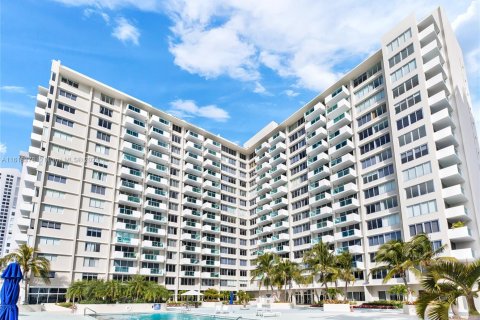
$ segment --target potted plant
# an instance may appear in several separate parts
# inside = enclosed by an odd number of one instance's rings
[[[465,223],[462,221],[456,221],[458,222],[454,222],[451,227],[453,229],[460,228],[465,226]]]

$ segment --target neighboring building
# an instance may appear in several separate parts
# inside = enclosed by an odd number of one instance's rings
[[[461,50],[443,11],[439,9],[418,23],[412,15],[382,37],[382,48],[280,124],[270,123],[242,147],[168,114],[152,106],[53,61],[48,89],[40,87],[29,154],[39,162],[24,162],[25,184],[36,189],[27,191],[32,201],[23,203],[22,214],[30,214],[29,242],[51,261],[52,278],[49,286],[33,281],[30,296],[31,303],[62,299],[66,288],[74,279],[125,279],[140,272],[176,292],[183,289],[258,290],[249,275],[255,256],[268,251],[300,262],[304,251],[319,241],[329,242],[337,253],[348,249],[355,257],[355,282],[350,290],[350,298],[357,300],[386,299],[388,286],[381,283],[385,274],[371,272],[375,252],[381,244],[393,239],[407,240],[417,233],[428,232],[433,246],[448,245],[447,254],[467,261],[479,257],[480,155]],[[313,295],[311,287],[297,291],[297,303],[309,303]],[[464,221],[465,227],[451,228],[457,221]],[[393,279],[389,284],[400,283],[400,279]],[[38,287],[50,288],[39,293]]]
[[[15,216],[17,212],[17,200],[19,192],[20,180],[20,174],[19,170],[11,168],[0,168],[0,197],[1,201],[0,212],[0,258],[12,251],[13,234]]]

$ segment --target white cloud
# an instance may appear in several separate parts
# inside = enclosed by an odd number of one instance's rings
[[[288,89],[284,91],[285,95],[289,96],[290,97],[294,97],[299,95],[299,93],[294,91],[290,89]]]
[[[301,87],[319,91],[332,83],[341,76],[341,65],[355,57],[360,60],[379,48],[379,40],[386,30],[405,18],[410,12],[415,12],[418,18],[423,18],[440,4],[454,17],[462,13],[471,2],[463,0],[453,2],[444,0],[439,3],[434,1],[398,0],[388,1],[374,0],[367,4],[356,1],[331,1],[299,0],[266,1],[244,0],[224,2],[212,0],[198,1],[170,0],[166,7],[173,22],[170,50],[178,66],[189,72],[209,78],[225,75],[235,79],[256,82],[260,80],[260,67],[268,67],[282,77],[292,78]]]
[[[7,151],[7,146],[3,143],[0,142],[0,155],[2,155],[6,153]]]
[[[253,91],[254,92],[260,94],[268,94],[268,91],[266,89],[261,83],[257,81],[256,83],[255,81],[255,87]]]
[[[83,12],[83,13],[86,18],[90,18],[93,15],[97,15],[101,17],[106,24],[109,24],[110,20],[110,16],[106,13],[104,11],[91,8],[86,8]]]
[[[0,90],[2,91],[14,93],[26,93],[26,89],[24,87],[18,86],[8,85],[4,85],[6,86],[0,86]]]
[[[126,19],[122,17],[116,19],[116,25],[111,35],[118,39],[124,43],[130,42],[135,45],[139,45],[139,41],[140,33],[138,29],[130,22]]]
[[[479,1],[477,0],[473,0],[465,12],[457,16],[452,22],[452,27],[455,31],[460,26],[463,24],[470,22],[468,21],[476,20],[477,25],[478,23],[478,7]],[[478,33],[478,28],[477,31]]]
[[[158,12],[161,11],[163,5],[161,1],[153,0],[53,0],[68,6],[76,6],[74,7],[87,6],[97,8],[103,8],[112,10],[126,8],[135,8],[144,11],[154,11]]]
[[[171,102],[170,104],[172,108],[167,111],[178,117],[183,118],[191,118],[198,117],[207,118],[215,121],[222,122],[227,121],[230,117],[227,111],[218,107],[215,105],[199,106],[192,100],[183,100],[179,99]]]
[[[33,115],[33,110],[34,109],[30,110],[23,105],[18,103],[8,102],[2,102],[4,101],[0,102],[0,113],[9,114],[14,116],[23,117],[32,117]]]

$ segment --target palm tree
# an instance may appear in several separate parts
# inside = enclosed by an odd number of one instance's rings
[[[252,277],[250,282],[258,281],[259,289],[263,286],[267,287],[267,292],[269,286],[273,294],[273,285],[274,281],[273,277],[274,273],[274,268],[277,264],[278,260],[278,256],[272,253],[266,253],[254,259],[256,263],[256,267],[251,273]]]
[[[71,299],[73,304],[75,304],[75,300],[81,300],[84,298],[86,286],[87,283],[84,281],[74,281],[67,290],[66,297],[67,299]]]
[[[6,255],[6,256],[1,259],[0,265],[4,266],[13,261],[17,261],[21,268],[23,273],[24,289],[24,303],[27,303],[28,299],[28,289],[31,275],[42,278],[45,283],[48,284],[50,283],[49,277],[50,267],[50,262],[46,258],[38,256],[38,252],[32,247],[30,247],[26,244],[22,244],[16,251]]]
[[[122,282],[114,280],[110,280],[105,282],[104,289],[106,299],[111,302],[116,302],[120,300],[125,294],[126,289],[124,284]]]
[[[333,276],[336,272],[335,263],[335,258],[334,254],[330,251],[328,243],[320,242],[315,244],[311,249],[304,254],[303,261],[306,266],[306,268],[314,277],[319,276],[319,280],[325,288],[325,292],[328,296],[328,282],[333,281]]]
[[[144,293],[144,297],[146,301],[156,302],[159,301],[167,301],[170,296],[170,294],[168,290],[163,286],[158,285],[158,284],[153,282],[149,282],[148,285],[147,289]]]
[[[344,251],[336,257],[337,267],[337,278],[345,282],[344,292],[343,294],[345,302],[347,300],[348,290],[348,284],[355,281],[355,277],[352,271],[353,257],[348,251]]]
[[[242,290],[241,290],[237,292],[237,296],[238,300],[243,305],[245,309],[247,305],[251,298],[249,293],[246,292]]]
[[[141,275],[134,275],[127,283],[127,291],[128,295],[136,301],[143,297],[143,293],[148,289],[149,285],[148,281],[146,281],[145,277]]]
[[[274,283],[276,283],[280,291],[284,289],[284,294],[285,302],[289,301],[288,297],[287,284],[290,290],[292,286],[292,281],[300,277],[300,270],[298,264],[287,259],[282,259],[276,264],[274,271]]]
[[[204,299],[207,300],[218,300],[219,296],[219,292],[216,289],[212,288],[208,288],[208,289],[204,291]]]
[[[480,314],[475,306],[474,298],[477,297],[479,291],[478,284],[480,280],[480,259],[470,263],[463,263],[456,261],[440,261],[427,267],[426,272],[421,281],[424,291],[421,291],[417,300],[416,305],[417,315],[423,319],[427,311],[427,319],[448,319],[448,311],[451,305],[455,303],[458,297],[465,296],[467,301],[468,307],[469,317],[477,319]]]

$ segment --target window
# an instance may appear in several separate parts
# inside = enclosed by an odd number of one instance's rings
[[[69,119],[62,118],[58,116],[55,116],[55,122],[57,123],[61,123],[59,124],[65,125],[69,127],[73,127],[74,125],[73,121],[67,120]]]
[[[51,174],[49,173],[47,177],[48,180],[51,181],[59,183],[66,184],[67,178],[62,176]]]
[[[104,209],[104,207],[105,201],[96,199],[90,199],[89,204],[89,206],[93,208]]]
[[[403,77],[405,75],[416,69],[416,61],[414,58],[413,60],[398,69],[390,75],[392,83],[396,82],[397,81]]]
[[[79,86],[80,85],[76,82],[67,78],[63,77],[61,77],[61,82],[66,83],[66,84],[75,88],[78,88]]]
[[[97,280],[98,278],[98,274],[92,273],[82,273],[82,280],[89,281]]]
[[[369,93],[374,90],[378,87],[383,84],[383,81],[384,79],[382,75],[377,78],[373,80],[369,83],[356,92],[354,93],[356,98],[356,99],[360,99],[367,95]]]
[[[431,173],[432,171],[431,163],[430,162],[426,162],[406,170],[402,171],[403,175],[403,179],[405,182],[414,179]]]
[[[94,158],[93,164],[96,166],[103,168],[108,168],[108,162],[106,160],[98,158]]]
[[[49,197],[53,198],[64,199],[65,197],[65,192],[63,192],[51,189],[46,189],[46,196]]]
[[[405,188],[407,199],[408,199],[424,195],[435,191],[434,188],[433,180],[431,180],[406,188]]]
[[[377,163],[390,159],[392,156],[392,152],[390,148],[387,149],[377,154],[365,159],[361,161],[362,165],[362,168],[365,169],[376,164]]]
[[[112,117],[113,111],[110,109],[106,107],[102,106],[100,106],[99,111],[100,113],[109,117]]]
[[[89,227],[87,229],[86,235],[90,237],[95,237],[100,238],[101,236],[101,229]]]
[[[357,122],[359,127],[379,117],[387,112],[386,104],[383,104],[379,106],[372,111],[368,113],[357,119]]]
[[[109,153],[109,149],[111,148],[102,145],[96,144],[95,147],[95,152],[106,155],[110,154]]]
[[[405,163],[412,161],[428,154],[428,146],[429,145],[425,144],[420,146],[402,153],[401,154],[401,160],[402,164]]]
[[[50,205],[44,205],[44,212],[48,213],[63,214],[64,210],[64,208],[62,207]]]
[[[104,181],[105,183],[107,175],[108,174],[101,172],[97,171],[93,171],[92,174],[92,178],[97,180]]]
[[[98,124],[99,126],[107,129],[111,129],[112,123],[104,119],[100,118],[98,120]]]
[[[387,45],[388,50],[391,52],[395,50],[403,44],[412,37],[412,33],[410,28],[404,32],[388,44]]]
[[[392,191],[396,189],[396,185],[394,180],[381,184],[368,189],[364,190],[364,195],[365,199],[367,199],[373,197]]]
[[[400,219],[399,214],[394,214],[388,216],[371,220],[367,221],[367,226],[369,231],[370,230],[395,225],[400,223]]]
[[[53,137],[66,141],[72,141],[73,138],[72,135],[63,132],[57,131],[59,130],[54,130],[53,133]],[[59,147],[57,148],[61,148],[63,147]],[[63,149],[65,149],[64,147]]]
[[[363,182],[364,184],[372,182],[384,177],[385,177],[394,173],[394,169],[392,164],[389,165],[381,168],[365,175],[363,175]]]
[[[420,109],[398,120],[397,121],[397,130],[400,130],[407,127],[412,124],[418,121],[423,119],[423,114],[422,109]]]
[[[359,139],[361,141],[370,136],[384,129],[389,127],[388,119],[386,119],[382,121],[358,133]]]
[[[61,89],[59,91],[59,95],[62,96],[63,96],[71,100],[76,101],[77,97],[77,96],[73,94],[68,92]]]
[[[369,214],[386,210],[397,207],[398,205],[398,201],[396,196],[394,196],[389,198],[370,204],[366,205],[365,207],[367,214]]]
[[[374,246],[381,245],[387,242],[394,240],[402,240],[400,231],[395,231],[393,232],[387,233],[368,237],[369,244],[370,246]]]
[[[85,245],[85,251],[88,252],[100,252],[100,243],[86,242]]]
[[[438,220],[432,220],[434,221],[429,221],[415,224],[409,225],[410,236],[414,236],[418,234],[427,234],[439,232],[439,225]]]
[[[86,267],[97,267],[99,259],[97,258],[93,258],[85,257],[84,260],[83,266]]]
[[[395,104],[394,106],[396,114],[397,114],[415,105],[421,101],[421,97],[420,92],[416,92],[416,93],[409,96],[403,100]]]
[[[40,237],[39,240],[39,244],[46,245],[58,246],[60,244],[60,240],[56,238],[44,237]]]
[[[356,109],[358,113],[359,113],[371,107],[376,103],[384,99],[385,95],[385,94],[384,90],[382,90],[377,93],[364,101],[356,106]]]
[[[403,83],[396,87],[392,90],[393,94],[394,99],[395,98],[401,95],[411,89],[415,87],[419,84],[418,75],[416,75],[414,76]]]
[[[115,101],[115,99],[102,93],[101,94],[101,101],[105,102],[111,105],[114,105]]]
[[[98,194],[105,195],[106,191],[106,187],[92,184],[91,187],[91,192],[94,193]]]
[[[360,146],[360,153],[363,154],[375,149],[385,144],[390,142],[390,137],[389,133],[386,134],[362,146]]]
[[[411,131],[398,137],[400,146],[403,146],[415,141],[416,141],[426,136],[426,130],[424,125],[422,125],[422,126]]]
[[[97,139],[104,140],[102,141],[110,142],[111,137],[112,136],[108,134],[100,131],[97,131]]]
[[[409,206],[407,206],[407,215],[409,218],[428,214],[430,213],[437,212],[437,207],[436,202],[435,200],[432,200],[428,201]]]
[[[413,44],[411,44],[405,48],[391,58],[389,60],[389,67],[391,68],[400,62],[405,59],[409,56],[414,52]]]
[[[58,168],[67,169],[68,169],[69,165],[69,164],[63,161],[61,161],[57,159],[49,158],[48,162],[49,164],[49,166],[53,166]]]
[[[57,109],[62,110],[66,112],[68,112],[72,114],[75,114],[76,109],[74,108],[61,103],[58,103]]]
[[[87,216],[87,221],[90,222],[98,223],[102,222],[102,216],[101,214],[93,213],[89,212]]]
[[[356,87],[365,81],[373,75],[379,71],[382,70],[381,62],[379,62],[376,64],[371,68],[355,79],[354,79],[353,83],[354,87]]]
[[[59,230],[61,228],[61,224],[57,222],[42,220],[41,223],[41,227],[44,228],[57,229]]]

